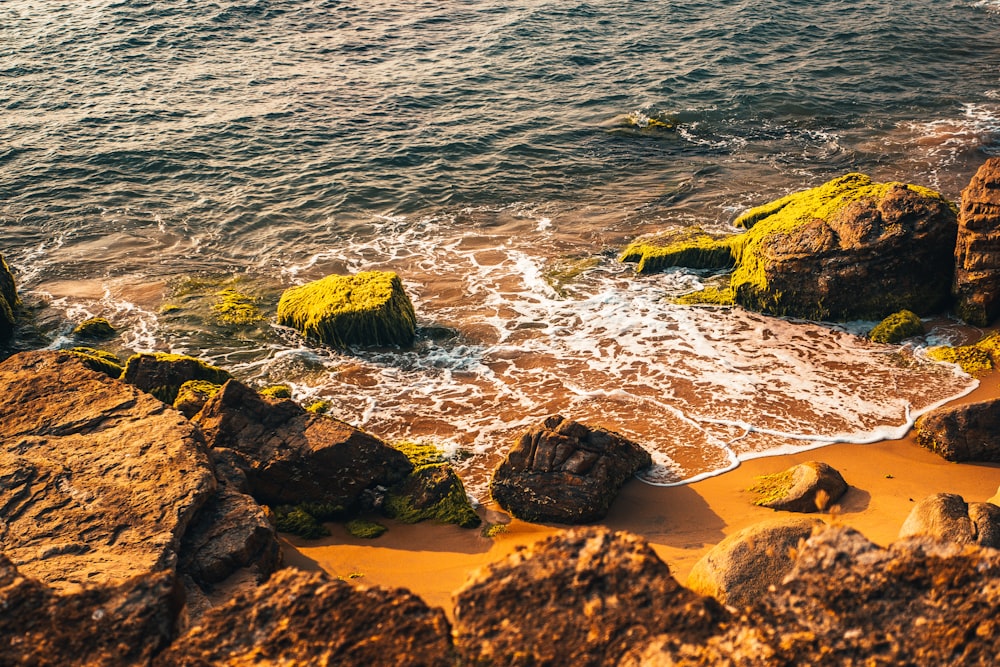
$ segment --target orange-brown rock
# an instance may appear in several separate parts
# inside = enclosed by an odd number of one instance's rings
[[[959,229],[955,252],[956,264],[953,291],[956,298],[956,309],[960,317],[968,323],[979,326],[985,326],[992,322],[1000,312],[1000,158],[995,157],[987,160],[979,169],[963,192],[959,220]]]

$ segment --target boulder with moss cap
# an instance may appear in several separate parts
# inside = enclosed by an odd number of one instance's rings
[[[753,504],[778,510],[807,513],[826,510],[844,495],[849,487],[839,472],[827,463],[815,461],[809,461],[792,467],[782,472],[758,477],[756,483],[748,490],[757,496]]]
[[[2,255],[0,255],[0,342],[4,342],[12,336],[14,328],[16,311],[21,304],[17,294],[15,282],[12,274]]]
[[[879,319],[903,309],[925,314],[940,310],[949,302],[954,264],[952,255],[957,231],[955,207],[934,190],[900,183],[874,183],[866,175],[851,173],[806,191],[795,193],[745,212],[733,223],[747,232],[719,239],[702,232],[692,232],[687,239],[672,238],[666,243],[641,241],[625,250],[622,260],[639,262],[640,272],[661,270],[670,266],[724,269],[733,268],[730,280],[733,302],[754,311],[815,319]],[[712,296],[716,301],[721,293],[717,288]]]
[[[278,304],[277,315],[279,324],[295,328],[307,336],[336,347],[345,347],[353,344],[368,345],[408,345],[414,340],[416,325],[415,312],[398,276],[394,272],[368,271],[349,276],[331,275],[319,280],[285,290]]]
[[[896,344],[908,338],[926,333],[922,320],[910,310],[903,310],[886,318],[870,331],[868,336],[871,341],[889,344]]]
[[[141,353],[132,356],[127,360],[122,377],[124,381],[152,394],[168,404],[174,404],[181,386],[188,381],[199,380],[221,385],[231,377],[229,373],[202,360],[187,355],[163,353]]]

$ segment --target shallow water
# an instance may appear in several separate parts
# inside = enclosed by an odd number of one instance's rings
[[[836,440],[871,440],[900,432],[918,412],[972,386],[950,368],[923,363],[913,350],[878,346],[836,327],[771,319],[732,310],[679,308],[663,300],[712,278],[679,273],[637,278],[614,257],[633,236],[670,225],[726,226],[741,209],[850,171],[933,186],[954,199],[984,157],[1000,153],[1000,9],[995,2],[739,2],[348,2],[8,1],[0,5],[0,251],[16,269],[21,290],[36,304],[48,347],[69,346],[71,325],[90,314],[107,316],[124,329],[116,351],[160,349],[197,353],[256,383],[292,381],[299,399],[332,399],[335,414],[387,438],[422,438],[474,453],[462,462],[480,496],[485,471],[519,428],[555,411],[629,434],[658,453],[651,481],[674,482],[730,467],[736,457]],[[422,337],[412,350],[355,350],[347,355],[314,347],[269,321],[236,330],[219,325],[210,308],[215,291],[230,285],[254,295],[269,316],[283,288],[332,273],[373,268],[398,270],[417,307]],[[963,333],[942,321],[941,336]]]

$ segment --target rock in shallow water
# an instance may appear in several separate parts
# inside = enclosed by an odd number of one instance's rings
[[[993,157],[987,160],[979,169],[962,194],[962,203],[959,218],[959,228],[955,251],[954,293],[956,298],[956,310],[961,318],[973,325],[986,326],[1000,314],[1000,158]]]
[[[16,290],[14,278],[2,255],[0,255],[0,343],[6,342],[13,333],[15,321],[15,312],[20,303]]]

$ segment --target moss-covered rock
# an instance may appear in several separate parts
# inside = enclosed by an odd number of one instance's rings
[[[415,523],[425,520],[433,520],[469,528],[478,526],[481,521],[470,503],[462,482],[445,458],[442,451],[432,444],[404,441],[392,445],[405,454],[414,467],[412,473],[399,484],[390,489],[384,500],[383,509],[388,516],[405,523]]]
[[[925,333],[925,329],[922,321],[916,314],[908,310],[903,310],[888,317],[871,330],[868,337],[875,342],[891,344],[896,344],[905,339]]]
[[[212,382],[201,380],[192,380],[181,384],[172,406],[190,419],[200,411],[207,401],[221,389],[221,385]]]
[[[734,267],[729,280],[735,303],[760,312],[816,319],[879,319],[903,309],[926,314],[941,309],[948,303],[954,266],[953,251],[957,230],[956,207],[936,192],[923,187],[898,183],[874,183],[866,175],[851,173],[806,191],[795,193],[745,212],[733,224],[748,231],[719,240],[699,230],[653,242],[641,240],[623,252],[622,261],[637,261],[643,273],[679,265],[694,268],[723,268],[728,263]]]
[[[304,408],[309,412],[320,414],[326,414],[332,408],[332,404],[329,400],[321,399],[313,402]]]
[[[348,533],[353,536],[364,539],[373,539],[379,537],[387,531],[386,526],[374,521],[363,519],[355,519],[346,523],[345,527]]]
[[[564,296],[566,292],[566,287],[587,271],[599,265],[600,257],[585,257],[585,258],[557,260],[543,272],[543,278],[557,293]]]
[[[192,380],[200,380],[219,385],[223,384],[232,377],[227,371],[209,364],[199,359],[185,355],[162,353],[142,353],[131,356],[126,363],[122,380],[152,394],[168,404],[173,404],[177,397],[180,387],[185,383]]]
[[[13,275],[5,261],[2,255],[0,255],[0,342],[4,342],[12,336],[14,329],[16,312],[20,305],[20,301],[16,289],[16,285]]]
[[[82,359],[87,366],[93,370],[104,373],[113,378],[120,378],[124,369],[121,359],[113,353],[89,347],[75,347],[67,351]]]
[[[292,389],[290,385],[284,384],[277,384],[275,385],[270,385],[259,390],[258,393],[266,398],[279,399],[288,399],[292,398]]]
[[[415,337],[416,321],[414,310],[398,276],[392,272],[368,271],[351,276],[331,275],[319,280],[286,290],[279,301],[277,313],[279,324],[292,327],[309,336],[334,347],[345,347],[352,344],[373,345],[409,345]]]
[[[311,514],[301,507],[285,506],[278,506],[274,511],[277,531],[297,535],[306,539],[317,539],[329,535],[330,531]]]
[[[947,346],[940,346],[929,348],[926,352],[927,356],[933,360],[957,364],[962,370],[971,375],[981,375],[992,370],[1000,359],[1000,335],[993,333],[975,344],[955,347]]]
[[[88,340],[106,340],[116,335],[116,331],[107,318],[100,317],[94,317],[86,320],[77,325],[72,331],[72,335],[79,339]]]
[[[216,302],[211,306],[221,324],[241,326],[253,324],[264,319],[264,315],[257,306],[254,298],[231,288],[226,288],[216,293]]]
[[[721,288],[717,287],[708,287],[701,290],[682,295],[673,299],[673,303],[680,305],[705,305],[728,306],[734,305],[734,294],[732,289],[728,287]]]

